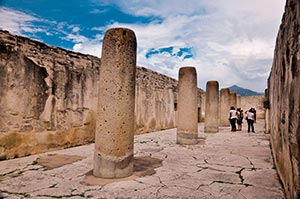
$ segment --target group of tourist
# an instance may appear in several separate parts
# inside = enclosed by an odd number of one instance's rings
[[[242,129],[242,125],[244,117],[244,114],[242,109],[241,108],[237,108],[237,110],[234,109],[236,108],[232,106],[230,109],[228,118],[230,122],[231,126],[231,130],[232,132],[241,131]],[[245,112],[245,120],[247,121],[248,127],[248,133],[250,133],[250,129],[254,134],[254,124],[256,121],[256,112],[255,108],[251,108]],[[238,125],[238,129],[236,128],[236,124]]]

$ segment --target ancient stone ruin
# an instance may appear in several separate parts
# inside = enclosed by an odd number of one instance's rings
[[[230,105],[236,108],[237,106],[237,96],[235,92],[230,92]]]
[[[218,129],[219,127],[219,83],[216,81],[208,81],[206,85],[206,105],[204,131],[204,132],[209,133],[215,133],[219,131]]]
[[[8,159],[25,156],[59,148],[64,148],[81,145],[93,142],[95,138],[96,117],[98,90],[100,58],[94,56],[77,53],[54,47],[0,30],[0,110],[0,159]],[[177,80],[142,67],[136,67],[135,104],[135,134],[139,134],[176,127],[177,91]],[[203,90],[197,89],[197,104],[199,111],[205,95]]]
[[[136,56],[137,47],[136,38],[134,32],[128,29],[122,28],[115,28],[107,31],[103,40],[102,55],[102,61],[100,69],[97,115],[96,124],[95,149],[93,174],[98,177],[109,178],[118,178],[130,176],[133,172],[133,147],[135,127],[134,120],[135,96]]]
[[[288,198],[300,198],[299,161],[299,111],[300,107],[299,98],[299,46],[298,42],[300,19],[300,1],[288,0],[285,13],[277,39],[273,66],[270,74],[266,96],[242,97],[226,89],[221,89],[219,99],[219,85],[217,81],[207,82],[206,93],[197,87],[197,75],[194,67],[184,67],[179,70],[179,81],[142,67],[136,67],[136,41],[134,33],[130,30],[119,28],[109,30],[104,39],[102,58],[76,53],[53,47],[22,37],[13,35],[4,31],[0,31],[0,152],[0,160],[25,156],[55,149],[64,148],[95,142],[94,165],[93,174],[98,177],[105,178],[119,178],[130,176],[133,172],[133,135],[177,127],[176,142],[182,145],[198,144],[198,121],[204,121],[204,132],[218,132],[220,126],[228,126],[228,112],[230,106],[241,107],[245,110],[251,107],[257,107],[257,118],[266,118],[266,133],[270,132],[273,155],[277,170]]]
[[[300,105],[300,60],[300,45],[299,41],[300,31],[300,1],[296,0],[287,0],[285,10],[277,37],[273,63],[272,69],[268,81],[268,101],[265,102],[266,108],[270,107],[268,119],[269,128],[271,135],[271,142],[273,155],[277,170],[284,187],[287,198],[295,199],[300,197],[300,124],[300,119],[299,115]]]
[[[178,105],[177,103],[178,108],[177,143],[180,144],[196,144],[198,141],[198,121],[197,117],[198,115],[197,110],[198,112],[197,105],[197,76],[195,67],[182,67],[179,71],[178,97]]]

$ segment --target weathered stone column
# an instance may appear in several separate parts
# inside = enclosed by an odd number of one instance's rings
[[[237,100],[236,98],[237,106],[236,108],[241,108],[241,95],[239,95],[237,94],[236,96]]]
[[[136,53],[137,47],[136,38],[134,32],[128,29],[122,28],[114,28],[108,30],[104,36],[99,80],[98,108],[97,112],[95,141],[94,164],[93,173],[95,177],[110,178],[120,178],[130,176],[133,172],[133,152],[134,130],[135,85],[136,63]]]
[[[235,92],[230,92],[230,106],[236,107],[235,108],[236,110],[237,107],[237,96]]]
[[[205,117],[204,132],[207,133],[215,133],[219,131],[219,87],[219,83],[216,81],[208,81],[206,85],[206,102]]]
[[[230,123],[228,119],[228,114],[231,106],[230,103],[230,92],[229,88],[222,88],[220,91],[220,122],[220,126],[230,126]]]
[[[197,144],[198,140],[198,119],[197,96],[197,78],[196,69],[193,67],[182,67],[179,71],[178,95],[178,113],[177,136],[177,144],[185,144],[189,145],[193,144]]]

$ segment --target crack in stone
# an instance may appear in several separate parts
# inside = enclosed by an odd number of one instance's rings
[[[172,185],[168,187],[173,187],[184,188],[189,190],[194,191],[195,189],[189,187],[177,185]]]
[[[163,185],[163,187],[167,187],[167,185],[163,183],[160,177],[159,176],[155,176],[159,179],[159,183]]]
[[[201,172],[201,171],[209,169],[209,170],[221,172],[226,172],[228,171],[213,168],[207,166],[195,165],[201,169],[197,170],[197,172]]]
[[[218,180],[214,180],[211,184],[217,183],[224,184],[238,185],[240,185],[240,183],[229,182],[225,181]]]
[[[0,190],[0,193],[5,193],[6,194],[13,195],[17,196],[24,197],[26,198],[32,196],[30,194],[23,192],[12,192],[5,190]]]
[[[135,179],[132,181],[134,181],[141,184],[147,184],[143,182],[138,180],[139,179]]]
[[[254,186],[253,185],[244,183],[238,183],[223,181],[219,180],[215,180],[210,183],[208,184],[200,184],[197,188],[196,190],[198,190],[202,187],[207,186],[209,186],[215,183],[225,184],[236,185],[242,185],[246,187],[250,186]]]
[[[238,174],[241,181],[241,184],[244,184],[244,177],[242,175],[242,171],[246,168],[242,168],[242,169],[234,173]]]
[[[252,161],[249,159],[249,157],[234,153],[232,151],[229,153],[235,155],[240,156],[247,159],[252,167],[252,168],[250,169],[255,171],[259,169],[260,168],[256,168]]]
[[[26,172],[27,171],[37,171],[41,169],[42,169],[44,168],[38,165],[37,164],[37,159],[35,160],[31,163],[26,165],[22,168],[15,169],[11,171],[4,173],[0,174],[0,177],[6,177],[6,176],[9,177],[14,178],[12,177],[17,177]],[[39,167],[35,168],[28,168],[31,166],[35,166],[36,165]],[[0,179],[1,182],[1,178]]]
[[[83,192],[85,198],[94,198],[94,196],[92,195],[87,194],[87,192],[92,191],[101,191],[102,187],[99,188],[92,189],[88,189]],[[101,197],[98,199],[105,199],[107,198],[103,198]]]
[[[45,195],[47,194],[43,195],[36,195],[40,197],[56,198],[69,198],[78,196],[79,197],[85,198],[85,192],[78,194],[74,194],[72,193],[68,195],[61,195],[57,196],[53,195]]]
[[[241,168],[239,169],[243,168],[241,166],[229,165],[214,163],[216,164],[211,163],[210,164],[206,158],[204,161],[206,164],[218,166],[228,167],[237,168]],[[200,165],[196,165],[199,166],[200,168]]]
[[[246,187],[250,186],[254,186],[253,185],[245,183],[236,183],[232,182],[220,181],[214,181],[210,184],[217,183],[231,184],[234,185],[242,185]]]
[[[21,171],[21,169],[16,169],[2,174],[0,174],[0,176],[6,176],[14,173],[18,171],[18,174],[22,174],[20,173]]]
[[[165,187],[167,187],[167,185],[163,183],[160,177],[158,176],[156,177],[160,180],[159,181],[162,186],[158,188],[155,194],[155,195],[157,199],[160,192],[161,189]]]
[[[51,188],[57,188],[55,187],[59,184],[57,183],[54,184],[48,187]]]
[[[256,171],[257,169],[251,160],[247,157],[243,156],[244,157],[249,161],[251,166],[252,166],[252,169],[250,169]]]

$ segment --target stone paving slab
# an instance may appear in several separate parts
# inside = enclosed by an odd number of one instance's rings
[[[135,136],[135,157],[160,159],[163,165],[155,169],[156,173],[144,176],[120,180],[99,185],[88,185],[84,183],[92,167],[94,144],[87,145],[10,160],[0,161],[0,198],[35,198],[39,199],[64,198],[78,199],[83,198],[114,199],[119,198],[146,198],[195,198],[212,199],[216,198],[233,199],[282,199],[284,195],[274,167],[270,150],[269,135],[264,134],[263,121],[259,120],[255,125],[257,133],[237,132],[230,132],[230,127],[221,127],[219,133],[213,134],[203,134],[203,124],[199,124],[199,136],[206,137],[205,143],[189,146],[176,145],[176,129],[172,129]],[[51,160],[56,161],[53,168],[43,165]],[[60,157],[55,160],[44,159],[52,156]],[[65,155],[67,161],[61,161]],[[41,160],[45,161],[40,165]]]

